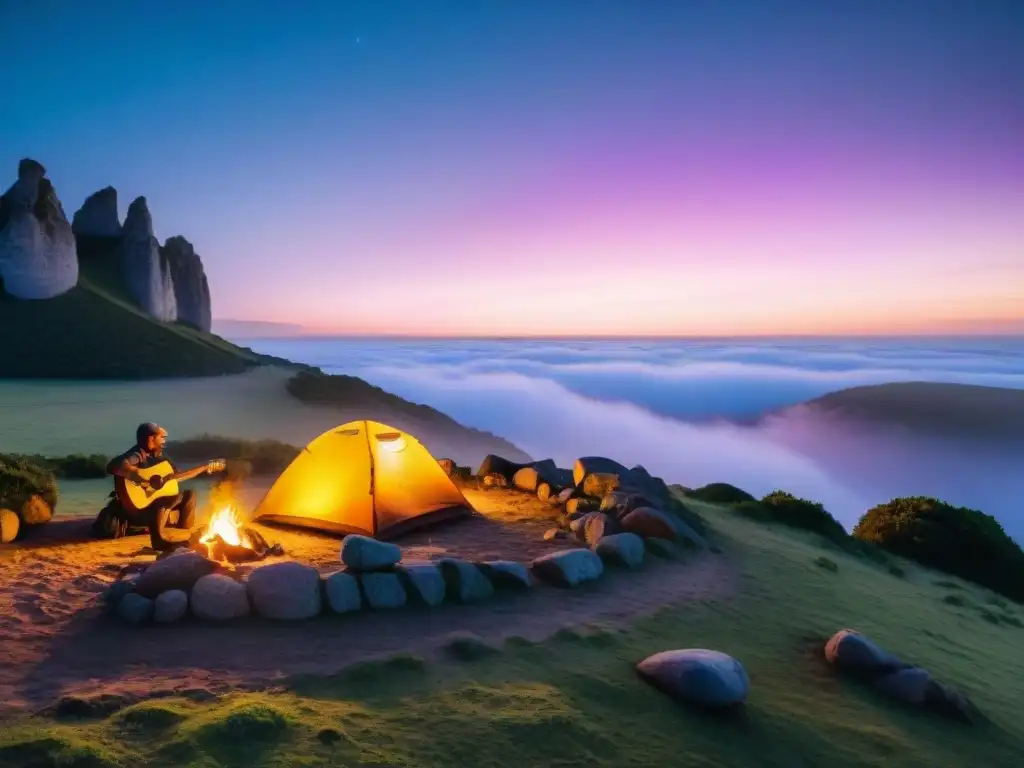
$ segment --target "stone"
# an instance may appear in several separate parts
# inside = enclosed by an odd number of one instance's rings
[[[621,527],[617,519],[601,512],[595,512],[584,516],[582,528],[583,540],[587,545],[593,547],[606,536],[620,533]]]
[[[132,592],[125,595],[119,602],[117,606],[118,617],[131,624],[141,624],[150,620],[154,613],[154,601]]]
[[[170,265],[166,257],[162,253],[154,233],[152,219],[145,197],[138,197],[130,205],[122,228],[121,251],[122,270],[129,295],[144,312],[161,321],[171,322],[177,319],[177,307]]]
[[[676,520],[664,512],[650,507],[641,507],[631,512],[622,518],[622,528],[626,531],[635,533],[645,538],[659,538],[671,541],[675,541],[679,536],[679,527]]]
[[[167,239],[161,250],[161,255],[168,265],[173,286],[177,315],[177,319],[205,332],[210,332],[212,320],[211,295],[207,278],[201,259],[190,242],[182,236],[174,236]]]
[[[620,479],[618,475],[606,473],[591,473],[585,477],[581,486],[582,493],[587,496],[599,499],[603,499],[604,496],[616,490],[620,485]]]
[[[77,247],[73,232],[53,187],[45,175],[45,167],[32,159],[22,159],[18,167],[18,179],[0,198],[0,281],[5,292],[17,298],[30,300],[47,299],[66,293],[77,285],[79,270]]]
[[[579,517],[589,512],[599,511],[599,502],[593,498],[576,497],[568,500],[565,505],[565,513],[567,518],[571,520]]]
[[[438,563],[447,586],[447,595],[456,602],[467,603],[486,599],[492,596],[494,592],[494,587],[491,582],[475,564],[452,558],[443,558]]]
[[[863,676],[876,677],[903,667],[896,657],[881,648],[867,637],[851,629],[842,629],[833,635],[825,646],[825,656],[828,661],[845,671]]]
[[[431,607],[435,607],[443,603],[446,593],[446,584],[439,566],[431,563],[424,563],[420,564],[411,564],[398,567],[398,572],[403,579],[406,592],[412,602]]]
[[[603,572],[603,565],[600,557],[590,550],[578,548],[553,552],[536,558],[531,565],[531,570],[540,580],[557,586],[568,587],[575,587],[585,582],[597,580]]]
[[[20,519],[16,513],[12,510],[4,508],[0,508],[0,543],[4,544],[13,542],[16,539],[20,529]]]
[[[642,678],[664,693],[678,700],[711,708],[719,708],[737,705],[745,701],[749,691],[749,678],[742,664],[727,654],[707,649],[681,649],[661,652],[642,660],[636,668]]]
[[[266,618],[278,620],[307,620],[320,614],[322,605],[319,573],[315,568],[295,561],[271,563],[254,569],[249,576],[246,585],[251,606],[257,614]]]
[[[154,605],[153,620],[157,623],[172,623],[180,620],[186,615],[188,606],[188,595],[184,590],[174,589],[162,593],[155,598]]]
[[[645,548],[656,556],[665,559],[674,560],[680,558],[680,552],[672,542],[661,538],[651,537],[644,540]]]
[[[80,209],[73,216],[72,229],[76,237],[92,237],[119,238],[121,234],[121,224],[119,218],[117,192],[115,188],[108,186],[94,193],[87,198]]]
[[[600,556],[603,561],[633,569],[637,568],[642,564],[645,550],[643,539],[632,533],[625,532],[602,537],[594,546],[594,551]]]
[[[125,577],[116,581],[108,587],[103,596],[104,601],[108,608],[116,611],[119,604],[125,596],[135,591],[135,587],[138,579],[136,578]]]
[[[21,508],[20,513],[21,522],[25,525],[38,525],[46,523],[52,519],[53,513],[53,509],[47,501],[37,494],[33,494],[26,499]]]
[[[366,536],[355,534],[348,534],[343,541],[340,554],[341,560],[348,567],[358,571],[372,571],[393,568],[401,559],[401,549],[393,543],[380,541]]]
[[[405,605],[407,601],[407,595],[397,572],[364,572],[358,576],[366,602],[369,607],[375,609],[386,609],[397,608]]]
[[[528,568],[524,563],[506,560],[495,560],[478,563],[478,566],[485,576],[498,588],[529,589],[532,585]]]
[[[324,596],[331,609],[336,613],[341,614],[359,611],[362,607],[363,600],[358,581],[353,574],[342,571],[338,571],[326,577],[323,581]]]
[[[565,531],[555,528],[550,528],[545,531],[543,535],[543,540],[550,542],[566,538],[566,534]]]
[[[144,571],[136,584],[135,590],[144,597],[155,598],[161,593],[176,589],[188,592],[199,579],[216,571],[219,566],[199,553],[185,550],[157,560]]]
[[[587,475],[595,473],[617,475],[624,478],[628,473],[627,467],[613,460],[602,457],[589,456],[576,459],[573,469],[573,482],[577,487],[581,485]]]
[[[931,675],[927,670],[917,667],[906,667],[884,675],[876,679],[873,683],[875,689],[887,696],[909,704],[918,705],[924,705],[927,700],[929,691],[933,683]]]
[[[214,621],[223,621],[241,618],[250,615],[250,607],[246,585],[223,574],[214,573],[202,577],[195,583],[190,594],[190,599],[193,613],[197,618]]]
[[[519,490],[531,493],[535,493],[539,482],[539,477],[537,469],[531,466],[527,466],[517,470],[513,476],[512,481],[513,486]]]

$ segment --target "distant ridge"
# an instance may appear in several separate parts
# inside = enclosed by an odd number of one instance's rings
[[[287,337],[299,336],[309,332],[304,326],[297,324],[262,321],[227,319],[214,319],[212,329],[214,333],[225,338],[234,339],[249,339]]]
[[[988,440],[1024,442],[1024,389],[1017,389],[965,384],[925,382],[903,382],[855,387],[837,391],[809,401],[795,408],[809,409],[848,421],[898,425],[920,434]]]

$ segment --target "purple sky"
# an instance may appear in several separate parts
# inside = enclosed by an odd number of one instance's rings
[[[0,166],[11,179],[20,156],[44,162],[70,216],[88,194],[110,183],[119,189],[122,217],[134,196],[147,195],[159,239],[183,233],[201,252],[213,287],[215,317],[294,322],[318,331],[465,334],[686,334],[864,332],[1024,331],[1024,4],[1009,2],[545,2],[311,2],[287,13],[281,3],[59,3],[7,4],[0,13],[0,49],[19,66],[8,77],[0,126]]]

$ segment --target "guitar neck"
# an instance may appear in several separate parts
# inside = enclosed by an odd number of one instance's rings
[[[169,477],[165,482],[170,481],[178,481],[190,479],[206,471],[206,465],[188,470],[176,472]]]

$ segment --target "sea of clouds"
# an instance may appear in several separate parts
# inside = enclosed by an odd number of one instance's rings
[[[816,422],[804,413],[784,409],[845,387],[900,381],[945,381],[1024,389],[1024,339],[728,341],[589,341],[363,340],[319,338],[246,341],[257,350],[316,365],[326,372],[353,374],[412,401],[431,405],[465,424],[506,437],[536,458],[550,457],[566,467],[579,455],[606,455],[629,465],[640,464],[669,481],[694,487],[713,481],[731,482],[759,496],[778,487],[822,503],[849,528],[870,506],[898,495],[932,495],[994,513],[1019,541],[1024,533],[1024,474],[1021,456],[1009,456],[1002,447],[988,451],[908,438],[882,429],[848,428]]]

